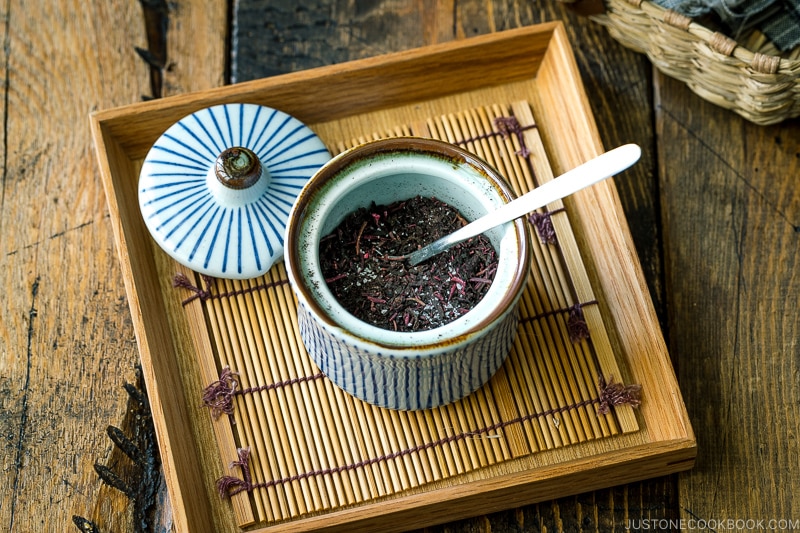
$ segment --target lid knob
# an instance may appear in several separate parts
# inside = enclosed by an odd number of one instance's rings
[[[251,150],[244,147],[236,146],[225,149],[217,158],[215,162],[215,173],[218,180],[224,185],[229,188],[237,190],[247,189],[256,183],[260,178],[263,172],[262,165],[256,154]]]

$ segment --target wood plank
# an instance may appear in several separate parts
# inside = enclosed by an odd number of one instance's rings
[[[89,7],[66,1],[32,7],[30,2],[8,2],[3,16],[7,54],[4,118],[5,156],[0,209],[0,270],[5,290],[1,318],[0,353],[3,436],[8,435],[5,467],[0,477],[3,487],[0,506],[0,529],[12,531],[45,531],[67,529],[73,513],[87,513],[102,491],[91,458],[108,456],[112,449],[104,428],[110,420],[121,421],[128,405],[122,383],[135,381],[134,369],[137,353],[110,229],[103,191],[96,177],[87,114],[95,108],[139,98],[142,79],[136,75],[137,59],[119,56],[120,42],[134,42],[140,38],[135,26],[123,23],[118,31],[110,31],[113,21],[134,18],[132,10],[121,8],[113,15],[105,4]],[[127,520],[127,502],[116,500],[109,507],[112,525],[119,518]],[[107,69],[101,72],[96,67],[100,47]],[[102,46],[97,40],[108,33]]]
[[[11,1],[4,4],[2,31],[6,52],[5,106],[3,110],[5,159],[0,198],[0,268],[5,293],[0,315],[0,431],[9,438],[5,445],[5,464],[0,479],[5,489],[0,497],[0,529],[7,531],[66,531],[74,528],[73,514],[93,522],[101,531],[140,531],[135,506],[121,491],[101,482],[93,465],[107,465],[135,490],[140,470],[110,440],[105,428],[118,425],[136,444],[143,445],[124,384],[136,384],[138,354],[103,191],[98,176],[89,128],[89,112],[134,102],[151,93],[148,69],[133,47],[147,48],[142,9],[138,2]],[[201,89],[223,83],[226,12],[215,2],[183,2],[170,25],[172,43],[178,43],[166,79],[167,91]],[[172,523],[169,517],[148,516],[150,523]]]
[[[791,494],[800,484],[797,435],[800,428],[797,382],[800,347],[800,319],[797,310],[800,291],[798,240],[800,236],[800,191],[796,185],[800,170],[800,121],[793,120],[777,126],[759,127],[702,100],[680,83],[660,75],[656,77],[658,154],[665,247],[666,292],[669,296],[668,318],[672,353],[677,357],[679,378],[699,442],[698,467],[680,477],[680,505],[682,518],[723,519],[788,519],[800,516],[800,503]]]

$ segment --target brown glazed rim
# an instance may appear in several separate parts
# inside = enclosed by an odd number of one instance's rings
[[[366,158],[382,154],[408,152],[429,155],[450,160],[459,165],[469,165],[485,177],[507,202],[517,197],[499,172],[482,159],[452,144],[432,139],[416,137],[395,137],[364,143],[340,153],[323,166],[307,183],[296,200],[293,217],[289,219],[284,252],[296,283],[294,289],[299,292],[313,313],[331,327],[343,331],[362,342],[397,351],[421,351],[462,343],[469,337],[483,330],[501,318],[508,308],[516,303],[517,298],[525,286],[530,263],[529,236],[524,220],[520,218],[514,221],[515,231],[519,245],[519,254],[513,278],[508,290],[489,315],[460,335],[419,346],[400,346],[364,338],[346,329],[335,320],[318,304],[309,288],[302,282],[304,278],[300,269],[299,251],[297,235],[307,214],[307,210],[315,196],[328,181],[350,166]],[[389,335],[408,335],[404,332],[393,332],[386,330]]]

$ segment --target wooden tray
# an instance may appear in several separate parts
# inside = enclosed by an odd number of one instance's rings
[[[600,377],[642,385],[643,404],[636,409],[619,406],[609,415],[597,415],[598,398],[586,390],[494,420],[490,395],[470,399],[488,418],[447,428],[440,417],[459,410],[414,414],[438,421],[439,441],[448,443],[479,428],[487,451],[469,468],[438,468],[444,475],[420,476],[423,482],[393,482],[382,477],[399,465],[379,467],[374,456],[409,462],[412,451],[429,450],[437,443],[435,434],[419,436],[395,423],[401,441],[336,464],[320,463],[309,438],[303,447],[293,440],[287,452],[312,456],[304,471],[302,463],[282,474],[295,500],[323,500],[278,514],[262,509],[284,494],[244,491],[229,499],[219,497],[214,483],[220,476],[239,474],[236,451],[266,437],[245,432],[247,408],[243,399],[235,416],[214,418],[199,402],[205,387],[218,376],[227,357],[208,295],[226,293],[244,316],[251,310],[241,286],[214,281],[206,295],[185,306],[186,290],[172,287],[177,271],[202,290],[206,281],[180,268],[154,245],[139,214],[136,187],[141,162],[156,138],[184,115],[218,103],[249,102],[275,107],[307,123],[334,152],[361,139],[399,132],[436,136],[436,121],[495,107],[518,118],[524,129],[497,137],[507,149],[533,148],[539,175],[560,174],[603,151],[562,24],[552,23],[98,112],[92,116],[93,133],[130,304],[177,529],[181,531],[305,531],[331,529],[398,531],[678,471],[693,466],[695,441],[615,189],[610,180],[570,197],[554,226],[569,242],[554,255],[586,279],[578,303],[592,303],[587,321],[592,332],[591,361],[597,361]],[[304,399],[348,403],[354,416],[392,420],[393,414],[374,411],[326,385],[310,369],[283,377],[279,386],[314,387]],[[328,480],[324,477],[367,468],[365,487],[395,487],[361,491],[359,497],[328,496],[319,488],[326,485],[333,496],[348,484],[347,477]],[[565,434],[563,445],[536,446],[512,435],[535,431],[509,425],[542,419],[542,433]],[[570,436],[558,415],[579,405],[585,425],[597,427],[596,435]],[[428,453],[431,464],[469,453],[465,438],[457,446]],[[291,294],[264,296],[278,308],[291,311]],[[536,355],[522,346],[511,359],[524,365]],[[302,350],[290,337],[295,358],[302,367]],[[545,380],[545,388],[565,379],[558,373]],[[277,388],[274,381],[248,385]],[[268,278],[280,282],[280,267]],[[253,479],[274,489],[270,479]],[[450,136],[444,123],[440,137]],[[308,435],[325,433],[311,429]]]

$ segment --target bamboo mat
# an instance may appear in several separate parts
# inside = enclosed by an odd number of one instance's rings
[[[621,374],[563,204],[559,201],[531,216],[533,262],[529,282],[520,304],[518,335],[508,359],[487,385],[464,399],[443,407],[405,413],[374,407],[345,394],[322,375],[307,355],[297,332],[296,305],[282,262],[261,278],[242,281],[210,279],[182,269],[176,284],[185,288],[176,292],[193,327],[198,360],[212,399],[232,401],[217,405],[214,427],[223,464],[231,466],[219,476],[218,487],[223,497],[230,497],[238,525],[273,524],[383,498],[537,452],[638,430],[638,425],[630,404],[637,404],[636,388],[612,387]],[[528,102],[477,108],[353,139],[323,139],[333,153],[380,137],[410,135],[438,138],[461,146],[485,159],[504,175],[519,195],[554,177]]]

